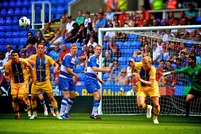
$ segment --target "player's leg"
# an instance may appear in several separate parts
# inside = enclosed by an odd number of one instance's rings
[[[186,117],[189,117],[190,106],[190,102],[194,99],[195,96],[192,94],[188,94],[186,98]]]
[[[30,101],[28,97],[29,93],[29,85],[27,81],[26,83],[26,89],[25,96],[24,97],[27,103],[27,107],[23,110],[26,112],[27,111],[28,118],[29,117],[31,117],[31,106]]]
[[[153,110],[154,115],[153,120],[154,124],[159,124],[158,120],[158,116],[160,112],[160,106],[159,101],[159,97],[151,97],[151,98],[153,105],[154,109]]]
[[[101,119],[98,114],[98,109],[100,102],[101,98],[100,91],[98,88],[98,91],[92,93],[93,98],[94,96],[93,105],[92,112],[90,117],[93,119]]]
[[[40,86],[37,85],[37,82],[36,84],[32,84],[31,91],[31,106],[33,114],[32,115],[30,118],[31,119],[35,119],[37,116],[37,96],[39,89],[40,91]]]
[[[63,95],[63,98],[61,102],[60,114],[63,119],[67,119],[66,114],[68,111],[68,99],[70,98],[70,94],[69,91],[62,90],[64,91],[62,91]]]
[[[41,106],[43,107],[45,117],[46,116],[48,116],[48,110],[46,104],[46,102],[44,96],[45,93],[42,92],[38,94],[38,97],[40,101]]]
[[[56,116],[56,115],[53,108],[51,103],[49,101],[49,104],[50,112],[52,116]]]
[[[15,113],[16,113],[15,118],[16,119],[20,119],[19,106],[19,102],[17,98],[17,95],[16,94],[12,94],[12,106]]]
[[[70,117],[69,113],[72,106],[76,97],[75,89],[75,85],[73,80],[69,80],[69,87],[70,91],[69,94],[70,92],[70,97],[68,99],[68,105],[65,113],[66,113],[67,118],[71,118]]]

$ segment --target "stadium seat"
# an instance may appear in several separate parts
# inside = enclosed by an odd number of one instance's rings
[[[2,5],[4,8],[8,8],[9,7],[9,3],[6,1],[4,1]]]
[[[82,51],[80,50],[78,50],[76,54],[76,56],[79,56]]]
[[[6,19],[5,24],[8,25],[12,25],[12,19],[10,17],[6,17]]]
[[[136,62],[140,62],[142,60],[142,56],[139,56],[135,58],[134,61]]]
[[[7,13],[6,9],[2,9],[0,15],[2,16],[6,16],[7,14]]]
[[[66,43],[66,46],[69,51],[70,49],[71,43]]]
[[[21,10],[19,8],[15,8],[14,15],[20,15],[21,14]]]
[[[13,27],[11,26],[6,26],[5,29],[5,31],[11,31]]]
[[[27,38],[21,38],[20,40],[20,44],[25,46],[27,41]]]
[[[19,45],[20,38],[14,38],[13,41],[13,45]]]
[[[19,20],[17,16],[14,16],[13,19],[13,24],[15,25],[19,24]]]
[[[4,44],[5,42],[5,38],[0,38],[0,44]]]
[[[29,11],[25,8],[27,7],[23,7],[21,11],[22,16],[23,15],[25,15],[29,14]]]
[[[7,14],[9,15],[13,15],[14,13],[13,9],[11,8],[9,8]]]
[[[125,43],[124,41],[123,48],[130,48],[132,42],[128,41],[126,41]]]
[[[105,73],[103,76],[103,80],[106,81],[107,81],[110,75],[110,73]]]
[[[5,21],[3,17],[0,17],[0,25],[4,25],[5,23]]]
[[[120,49],[123,48],[123,42],[119,41],[115,43],[118,45]]]
[[[15,1],[13,0],[11,0],[9,3],[9,7],[15,7],[16,5]]]
[[[12,42],[12,38],[6,38],[5,43],[7,44],[11,44]]]
[[[7,26],[1,26],[0,24],[0,31],[5,31],[5,27]]]
[[[23,2],[23,6],[28,7],[26,6],[31,6],[31,4],[29,0],[24,0]]]
[[[13,33],[11,32],[6,32],[5,35],[6,38],[13,37]]]
[[[60,17],[63,13],[64,15],[64,10],[63,5],[59,5],[57,8],[57,14],[60,14]]]
[[[16,5],[16,7],[22,7],[23,6],[23,2],[21,0],[17,0]]]
[[[198,17],[196,20],[197,25],[198,24],[201,24],[201,17]]]
[[[85,77],[85,74],[83,73],[77,73],[77,75],[81,78],[78,80],[83,81],[84,81]]]
[[[3,38],[4,36],[4,32],[0,32],[0,38]]]
[[[119,56],[118,61],[120,65],[125,65],[127,62],[127,57],[120,57]]]
[[[79,73],[83,73],[84,71],[84,66],[80,65],[77,65],[75,69],[75,72]]]
[[[13,31],[18,31],[20,34],[20,26],[18,25],[14,25],[13,27]]]

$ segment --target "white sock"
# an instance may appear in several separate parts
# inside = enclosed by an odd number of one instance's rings
[[[68,102],[67,98],[63,98],[61,104],[60,114],[61,116],[64,115],[66,110],[68,106],[68,103],[67,100]]]
[[[98,109],[100,102],[100,100],[94,100],[93,103],[92,115],[96,116],[97,114],[98,116]]]

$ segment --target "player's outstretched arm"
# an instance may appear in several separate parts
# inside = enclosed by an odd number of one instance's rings
[[[99,72],[106,72],[104,73],[109,72],[112,70],[108,67],[103,68],[99,68],[95,66],[91,68],[94,70],[92,71]]]

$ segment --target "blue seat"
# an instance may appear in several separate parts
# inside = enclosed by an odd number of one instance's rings
[[[4,1],[2,5],[5,9],[6,8],[9,7],[9,3],[6,1]]]
[[[139,49],[141,45],[141,42],[139,41],[134,41],[133,43],[132,41],[130,48],[137,49]]]
[[[0,31],[5,31],[6,26],[1,26],[0,24]]]
[[[15,50],[16,50],[16,45],[11,45],[12,49]]]
[[[119,41],[115,43],[120,47],[118,48],[121,48],[123,47],[123,42]]]
[[[4,32],[0,32],[0,38],[4,37]]]
[[[77,73],[77,75],[81,78],[78,80],[83,81],[84,81],[85,77],[85,74],[83,73]]]
[[[13,24],[17,25],[18,23],[19,25],[19,20],[17,16],[14,16],[13,19]]]
[[[20,15],[21,14],[21,10],[19,8],[15,8],[14,15]]]
[[[14,25],[13,28],[14,31],[19,31],[20,33],[20,26],[18,25]]]
[[[123,48],[130,48],[132,42],[128,41],[126,41],[125,43],[124,41]]]
[[[14,38],[13,41],[13,45],[19,45],[20,38]]]
[[[9,8],[7,14],[9,15],[13,15],[14,14],[14,10],[11,8]]]
[[[60,15],[64,14],[64,10],[63,5],[61,6],[60,4],[57,8],[57,14],[61,14]]]
[[[11,44],[12,42],[12,38],[6,38],[5,43],[7,44]]]
[[[16,5],[16,7],[22,7],[23,5],[23,4],[21,0],[17,0]]]
[[[142,60],[142,56],[139,56],[135,58],[134,61],[136,62],[140,62]]]
[[[84,66],[80,65],[77,65],[75,69],[75,72],[79,73],[83,73],[84,71]]]
[[[5,38],[0,38],[0,44],[4,44],[5,42]]]
[[[5,31],[11,31],[13,27],[11,26],[6,26],[5,29]]]
[[[12,25],[12,19],[10,17],[6,17],[6,19],[5,24],[8,25]]]
[[[125,65],[127,62],[127,58],[129,57],[120,57],[119,56],[118,61],[120,65]]]
[[[27,7],[25,6],[31,6],[31,2],[30,4],[29,0],[24,0],[23,2],[23,6]]]
[[[13,0],[11,0],[9,3],[9,7],[15,7],[16,5],[15,1]]]
[[[29,11],[25,8],[27,7],[23,7],[21,11],[22,16],[23,15],[25,15],[29,14]]]
[[[5,35],[5,37],[13,37],[13,33],[11,32],[6,32]]]
[[[21,38],[20,40],[20,44],[25,46],[27,41],[27,38]]]
[[[22,31],[21,33],[20,31],[20,36],[23,37],[27,37],[27,31]]]
[[[76,56],[79,56],[80,55],[82,51],[81,50],[77,50]]]
[[[110,75],[110,73],[105,73],[103,76],[103,80],[106,81],[107,81]]]
[[[5,16],[6,16],[7,12],[6,9],[2,9],[0,15]]]
[[[0,25],[5,25],[5,21],[3,17],[0,17]]]
[[[70,49],[71,43],[66,43],[66,46],[69,51]]]

